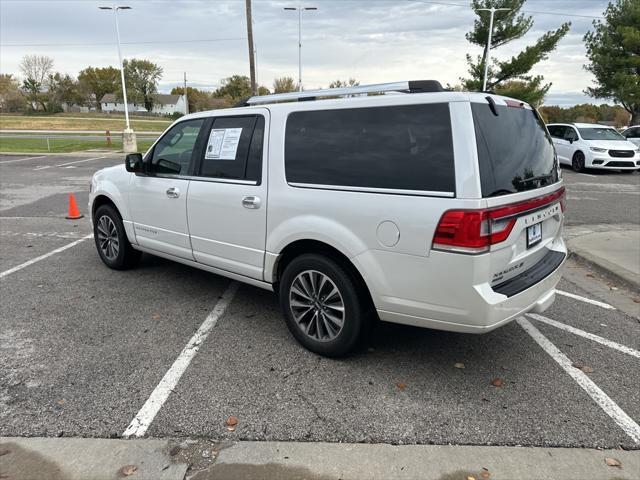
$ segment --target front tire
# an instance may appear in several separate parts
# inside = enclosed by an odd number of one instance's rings
[[[584,153],[578,151],[573,155],[572,162],[572,166],[573,170],[579,173],[584,171],[585,169],[585,158]]]
[[[329,357],[341,357],[351,352],[367,330],[368,318],[366,306],[368,299],[362,295],[357,279],[340,264],[331,258],[315,254],[304,254],[291,261],[286,267],[281,278],[279,292],[280,302],[288,328],[297,341],[310,351]]]
[[[121,270],[129,269],[137,264],[141,256],[141,252],[134,249],[128,241],[122,220],[116,209],[109,205],[102,205],[96,211],[93,218],[94,239],[99,256],[105,265],[112,269]]]

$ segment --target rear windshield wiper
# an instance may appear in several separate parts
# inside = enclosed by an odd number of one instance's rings
[[[488,195],[487,197],[491,197],[509,194],[515,193],[517,193],[506,189],[500,189],[498,190],[497,190]]]
[[[550,174],[547,174],[521,179],[514,180],[519,184],[536,181],[548,179],[554,175],[551,172]]]

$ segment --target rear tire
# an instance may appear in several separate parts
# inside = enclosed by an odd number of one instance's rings
[[[118,270],[125,270],[134,267],[138,262],[142,253],[133,248],[127,238],[122,220],[117,210],[110,205],[102,205],[96,211],[93,218],[94,239],[98,253],[104,264],[110,268]]]
[[[369,301],[361,292],[358,279],[334,259],[319,254],[304,254],[292,260],[286,267],[280,280],[279,293],[281,307],[289,330],[299,343],[309,350],[327,357],[341,357],[351,352],[368,331],[369,319],[367,306]]]
[[[573,170],[579,173],[584,171],[585,169],[585,158],[584,153],[578,151],[573,155],[572,162],[572,166]]]

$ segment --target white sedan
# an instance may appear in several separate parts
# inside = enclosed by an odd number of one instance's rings
[[[562,124],[547,124],[560,164],[571,165],[575,171],[580,172],[586,168],[619,170],[630,173],[640,168],[640,148],[611,127],[595,124],[578,123]]]

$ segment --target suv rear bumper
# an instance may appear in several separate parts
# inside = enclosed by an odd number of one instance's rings
[[[376,289],[370,289],[380,320],[427,328],[466,333],[486,333],[503,325],[527,312],[542,313],[552,304],[555,298],[555,288],[560,280],[567,252],[564,242],[560,239],[555,239],[553,252],[562,255],[561,259],[548,274],[531,286],[510,296],[498,293],[493,289],[489,282],[473,282],[474,277],[490,278],[485,270],[483,261],[477,257],[458,255],[441,252],[432,252],[428,259],[414,259],[411,263],[400,267],[405,277],[412,277],[418,281],[422,280],[422,294],[418,297],[414,292],[413,299],[401,298],[376,294]],[[426,271],[447,272],[435,279],[423,273]],[[421,275],[415,270],[421,265],[425,269]],[[393,281],[388,275],[384,284]],[[395,258],[395,271],[399,259]],[[466,262],[466,271],[461,270]],[[443,268],[446,263],[449,268]]]

